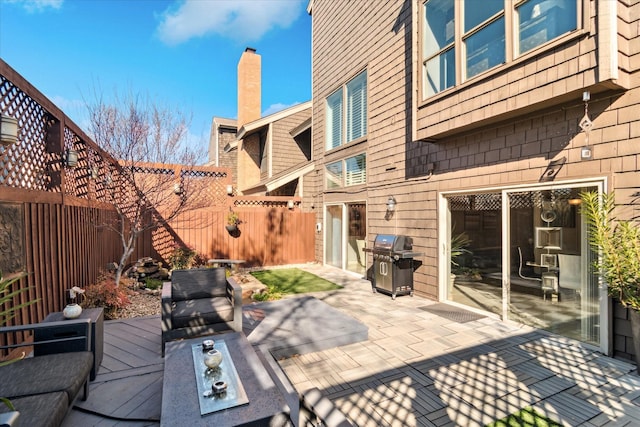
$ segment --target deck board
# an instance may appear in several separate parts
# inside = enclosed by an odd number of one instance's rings
[[[162,387],[164,360],[161,356],[161,323],[159,315],[139,318],[106,321],[104,325],[104,353],[102,363],[95,380],[90,383],[90,393],[87,401],[77,401],[75,406],[63,422],[62,427],[84,427],[88,426],[111,427],[159,427],[162,398]]]

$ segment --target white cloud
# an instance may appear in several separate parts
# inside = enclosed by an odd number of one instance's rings
[[[265,117],[278,112],[294,106],[300,104],[299,102],[294,102],[296,103],[288,104],[276,103],[271,105],[265,110],[263,112],[261,117]]]
[[[6,0],[7,2],[23,6],[25,10],[31,13],[36,12],[43,12],[46,8],[60,9],[62,6],[64,0]]]
[[[303,9],[301,0],[183,0],[179,5],[168,9],[164,12],[157,30],[160,39],[168,45],[176,45],[195,37],[202,37],[208,35],[219,35],[240,42],[256,41],[273,28],[286,28],[294,22]]]

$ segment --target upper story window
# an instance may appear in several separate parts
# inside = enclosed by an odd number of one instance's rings
[[[530,0],[518,4],[515,9],[518,29],[517,34],[517,50],[518,54],[523,54],[536,47],[577,28],[577,5],[575,0]]]
[[[353,141],[366,135],[367,131],[367,74],[365,70],[345,85],[337,90],[326,99],[326,121],[327,125],[326,134],[326,149],[330,150]]]
[[[325,166],[326,170],[326,189],[333,189],[362,184],[366,184],[366,154],[362,153],[355,156],[330,163]]]
[[[423,96],[426,98],[456,85],[498,65],[503,64],[578,27],[577,0],[426,0],[424,4],[423,55]],[[513,45],[513,49],[506,48]]]

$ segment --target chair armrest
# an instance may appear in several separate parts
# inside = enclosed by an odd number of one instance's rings
[[[162,331],[166,332],[172,330],[172,322],[171,318],[172,306],[172,282],[164,282],[163,284],[161,298],[161,307],[162,327]]]
[[[161,296],[162,300],[166,300],[165,299],[170,301],[172,296],[172,291],[171,282],[163,282],[163,284]]]
[[[243,315],[242,312],[242,289],[235,279],[230,276],[227,280],[227,293],[229,298],[233,305],[234,309],[233,323],[232,327],[234,331],[241,332],[242,330]]]
[[[0,427],[9,427],[18,426],[18,422],[19,414],[21,414],[17,411],[11,411],[4,413],[0,413]]]
[[[227,280],[227,295],[230,300],[233,304],[235,306],[239,304],[241,307],[242,303],[242,289],[235,279],[230,276]]]
[[[47,336],[47,339],[0,346],[0,349],[7,349],[38,345],[42,344],[61,343],[80,340],[84,341],[83,351],[91,351],[91,319],[76,319],[41,323],[0,327],[0,334],[13,334],[17,332],[32,331],[32,332],[41,331]],[[52,334],[59,338],[50,337]]]

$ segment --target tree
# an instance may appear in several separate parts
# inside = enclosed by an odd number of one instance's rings
[[[118,220],[112,223],[99,224],[116,232],[121,239],[123,251],[115,273],[115,279],[118,284],[128,260],[134,250],[137,238],[144,232],[162,226],[182,212],[199,207],[197,180],[185,178],[178,170],[191,168],[195,163],[196,155],[185,143],[189,122],[184,114],[176,110],[163,107],[142,96],[132,95],[122,98],[116,95],[114,103],[106,103],[100,95],[94,105],[87,105],[89,112],[89,131],[97,144],[119,162],[109,166],[109,172],[104,178],[103,186],[105,190],[104,199],[115,207]]]

